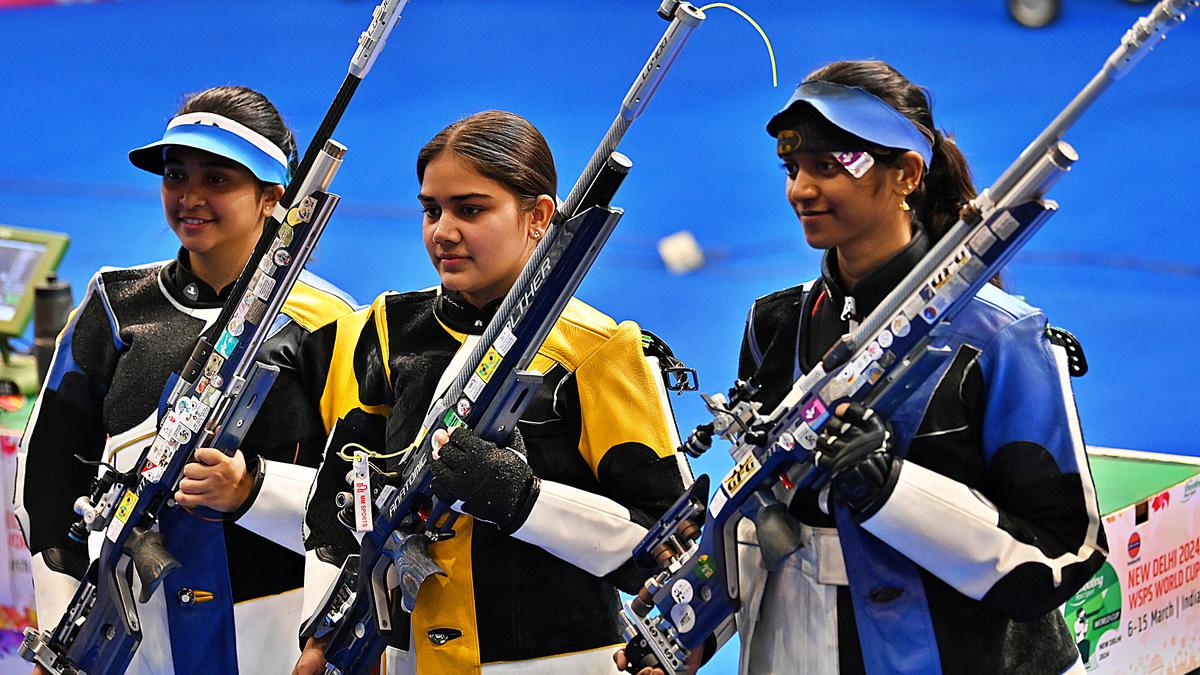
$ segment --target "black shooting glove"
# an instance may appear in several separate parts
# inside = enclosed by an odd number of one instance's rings
[[[860,522],[870,517],[884,504],[893,491],[899,472],[901,461],[892,454],[892,433],[890,424],[873,411],[858,404],[850,404],[841,416],[835,415],[825,427],[816,447],[814,461],[825,473],[831,488],[831,498],[837,498],[849,507],[856,520]]]
[[[539,493],[539,481],[533,474],[525,457],[526,453],[521,433],[515,430],[509,441],[510,447],[502,447],[481,438],[468,429],[460,427],[454,430],[449,439],[436,453],[437,457],[431,464],[433,491],[438,498],[451,504],[462,501],[461,511],[478,519],[495,524],[502,532],[511,533],[520,528],[528,516]]]

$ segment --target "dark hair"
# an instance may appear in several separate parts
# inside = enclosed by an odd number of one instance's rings
[[[552,153],[542,134],[527,120],[513,113],[497,110],[486,110],[452,123],[436,135],[420,150],[417,160],[417,176],[419,181],[423,181],[426,166],[447,149],[467,161],[476,171],[504,186],[517,197],[518,204],[524,210],[532,209],[539,196],[546,195],[555,198],[557,191],[557,176]]]
[[[198,112],[214,113],[229,118],[257,132],[279,147],[288,158],[288,174],[294,174],[299,164],[294,136],[276,108],[263,94],[243,86],[219,86],[188,94],[175,116]]]
[[[976,195],[968,164],[959,147],[935,126],[926,90],[914,84],[888,63],[876,60],[834,62],[810,73],[805,80],[821,80],[849,86],[858,86],[877,96],[913,122],[933,143],[933,156],[930,166],[926,167],[921,184],[907,199],[917,219],[924,224],[931,238],[936,241],[958,220],[961,207]],[[894,162],[903,152],[872,154],[885,163]]]

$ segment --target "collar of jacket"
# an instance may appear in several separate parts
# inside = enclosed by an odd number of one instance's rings
[[[187,307],[200,309],[222,306],[231,293],[236,282],[230,284],[218,292],[191,271],[189,252],[181,246],[175,259],[164,266],[160,272],[160,279],[163,286],[177,302]]]
[[[848,289],[844,289],[839,279],[836,249],[828,249],[822,259],[822,282],[830,305],[836,313],[841,313],[847,296],[854,298],[855,310],[853,320],[860,321],[876,307],[922,259],[931,247],[930,239],[920,224],[915,222],[913,236],[910,242],[885,263]]]
[[[459,332],[472,335],[481,335],[503,301],[503,296],[478,308],[466,301],[459,293],[440,287],[437,300],[434,306],[434,311],[437,318],[448,327]]]

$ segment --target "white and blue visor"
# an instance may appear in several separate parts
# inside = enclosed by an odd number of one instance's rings
[[[844,85],[820,80],[814,80],[801,83],[783,108],[772,117],[765,128],[772,137],[780,138],[781,132],[787,131],[796,119],[804,116],[804,108],[808,106],[828,122],[842,131],[876,146],[914,151],[920,155],[928,168],[932,159],[932,139],[905,116],[881,99],[861,87]],[[868,148],[845,147],[829,148],[804,143],[805,134],[789,135],[790,151],[854,150],[867,150]]]
[[[233,161],[245,167],[260,180],[267,183],[286,185],[289,179],[288,159],[284,151],[261,134],[233,120],[218,114],[206,112],[195,112],[177,116],[169,122],[161,140],[130,151],[129,157],[134,166],[162,176],[164,169],[164,154],[168,146],[179,146],[199,149]]]

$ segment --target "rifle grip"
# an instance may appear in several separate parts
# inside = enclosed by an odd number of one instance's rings
[[[755,524],[761,555],[768,570],[775,570],[784,559],[802,546],[802,542],[793,521],[788,516],[786,507],[767,490],[760,490],[754,494],[759,507],[751,516]]]
[[[166,547],[161,532],[140,527],[134,529],[125,545],[125,550],[130,556],[141,584],[138,601],[143,604],[147,602],[167,574],[182,565]]]

